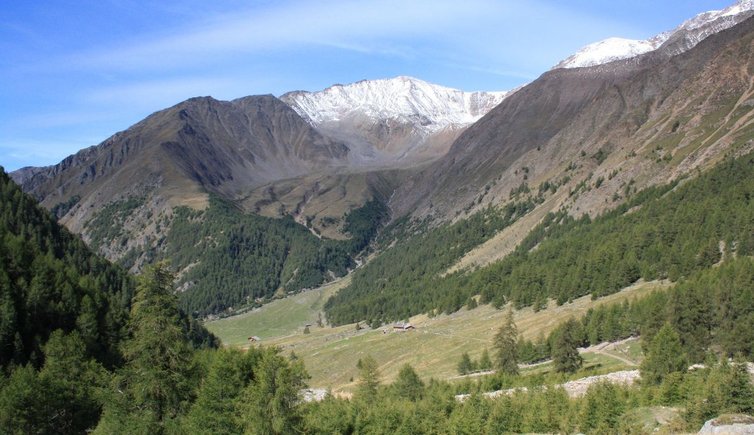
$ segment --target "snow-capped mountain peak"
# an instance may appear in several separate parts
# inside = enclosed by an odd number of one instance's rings
[[[656,49],[665,40],[655,42],[655,38],[648,40],[636,40],[613,37],[587,45],[574,54],[557,64],[554,68],[572,68],[593,66],[636,56]]]
[[[335,85],[318,92],[294,91],[280,97],[300,115],[316,126],[324,123],[341,121],[353,116],[364,116],[380,120],[391,119],[417,122],[429,131],[437,131],[449,126],[463,126],[473,123],[502,101],[511,92],[467,92],[429,83],[412,77],[400,76],[391,79],[364,80],[346,85]]]
[[[627,59],[656,50],[669,41],[678,41],[678,45],[672,50],[673,54],[678,54],[691,48],[708,36],[729,28],[751,16],[754,9],[754,0],[741,0],[727,8],[701,13],[686,21],[676,28],[668,32],[664,32],[646,40],[637,40],[618,38],[610,38],[587,45],[574,54],[563,60],[552,68],[574,68],[595,66],[623,59]]]

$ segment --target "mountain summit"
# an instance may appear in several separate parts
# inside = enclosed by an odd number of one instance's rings
[[[337,121],[359,114],[378,119],[389,118],[411,120],[420,119],[426,131],[437,131],[453,125],[467,125],[475,122],[504,99],[510,92],[467,92],[429,83],[409,76],[401,76],[389,79],[365,80],[346,85],[334,85],[318,92],[293,91],[284,95],[280,98],[293,107],[296,112],[316,126],[323,123]]]
[[[555,65],[552,69],[565,68],[576,68],[600,65],[619,60],[632,58],[639,55],[656,50],[664,45],[672,55],[679,54],[692,48],[701,41],[711,35],[731,27],[745,20],[754,14],[754,0],[741,0],[736,3],[722,10],[717,10],[701,13],[683,23],[671,31],[664,32],[645,40],[636,40],[613,37],[587,45],[574,54]]]
[[[281,100],[287,103],[301,116],[326,135],[348,144],[351,149],[351,162],[361,166],[391,166],[397,163],[404,166],[434,159],[444,154],[452,142],[463,129],[475,122],[506,98],[512,92],[467,92],[433,84],[412,77],[401,76],[390,79],[364,80],[346,85],[335,85],[318,92],[294,91],[281,96]]]

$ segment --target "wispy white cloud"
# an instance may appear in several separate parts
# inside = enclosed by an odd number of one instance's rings
[[[361,2],[331,0],[322,2],[299,2],[279,3],[270,8],[253,10],[214,17],[154,39],[144,38],[123,45],[81,54],[76,64],[103,68],[160,69],[176,65],[199,64],[230,54],[246,53],[300,46],[327,46],[364,52],[378,51],[389,52],[393,50],[386,42],[408,36],[417,37],[442,34],[453,28],[453,24],[474,18],[473,10],[488,9],[496,3],[485,0],[471,0],[462,4],[454,1],[440,0],[431,2],[424,0],[412,1],[384,0]]]
[[[580,12],[555,0],[388,0],[254,1],[208,2],[201,0],[164,1],[148,6],[136,0],[107,0],[104,18],[117,21],[118,29],[108,33],[106,20],[85,37],[58,41],[42,28],[20,26],[5,43],[7,61],[0,61],[0,80],[14,84],[0,99],[0,164],[11,165],[5,161],[49,163],[85,146],[98,142],[154,112],[192,96],[207,95],[227,99],[255,93],[280,93],[294,89],[316,90],[334,83],[407,74],[468,90],[507,89],[529,81],[586,43],[608,36],[646,37],[625,25]],[[148,32],[127,33],[129,23],[137,27],[149,20]],[[176,9],[151,21],[144,15]],[[17,46],[16,40],[27,40],[27,46]],[[24,101],[24,107],[14,106],[15,101]],[[75,7],[70,13],[80,18]]]
[[[292,2],[274,3],[271,7],[209,17],[201,22],[191,23],[162,35],[148,35],[116,47],[101,47],[90,52],[78,53],[72,65],[105,70],[164,70],[211,63],[226,57],[290,48],[321,46],[361,52],[411,56],[411,51],[406,49],[406,37],[414,43],[428,40],[437,49],[465,50],[469,55],[484,55],[489,61],[503,53],[502,46],[518,54],[532,54],[532,45],[541,51],[543,43],[557,48],[566,37],[562,31],[570,26],[598,31],[602,28],[615,28],[615,23],[602,23],[599,19],[574,13],[540,1],[515,2],[511,1],[471,0],[460,2],[453,0],[386,0],[360,1],[330,0],[317,2]],[[537,41],[524,26],[537,28],[544,36],[555,32],[561,35],[561,40]]]

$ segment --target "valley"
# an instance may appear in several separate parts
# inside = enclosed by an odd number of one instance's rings
[[[364,55],[375,65],[392,58],[404,66],[424,62],[426,29],[405,30],[395,40],[423,33],[420,45],[342,40],[338,31],[371,33],[337,14],[340,30],[318,25],[313,9],[292,22],[302,31],[328,32],[301,43],[295,33],[258,52],[238,41],[236,59],[252,54],[260,64],[279,58],[290,64],[314,51],[324,55],[302,67],[321,91],[282,87],[290,73],[233,80],[212,76],[221,97],[184,95],[108,138],[48,166],[0,170],[0,432],[7,433],[289,434],[426,433],[686,433],[739,421],[754,426],[754,144],[754,0],[743,0],[676,21],[669,30],[636,39],[613,37],[584,46],[537,76],[457,64],[452,55],[424,64],[434,70],[453,62],[454,75],[517,76],[518,85],[469,92],[402,75],[335,84],[329,73]],[[258,27],[245,24],[165,41],[147,49],[181,52],[154,69],[168,68],[199,45],[205,52],[191,58],[209,73],[217,41],[235,32],[254,40]],[[263,84],[278,92],[237,97],[240,84],[258,91]],[[256,12],[282,7],[274,3],[248,6]],[[124,49],[124,63],[140,57]],[[188,79],[174,90],[203,82]],[[506,48],[490,42],[484,51]]]
[[[393,382],[403,364],[410,364],[426,382],[431,378],[444,380],[456,378],[459,356],[465,351],[476,360],[485,348],[492,351],[493,337],[502,323],[505,312],[485,304],[470,310],[464,309],[449,315],[443,314],[433,317],[418,315],[408,319],[416,330],[396,332],[390,323],[373,330],[362,325],[363,329],[357,330],[354,324],[318,327],[316,321],[322,309],[322,298],[347,285],[347,281],[276,301],[251,313],[206,323],[207,328],[228,345],[244,347],[261,345],[279,347],[286,353],[293,352],[304,361],[311,378],[308,384],[313,388],[328,388],[335,392],[355,392],[358,378],[357,360],[371,354],[377,361],[383,382]],[[571,317],[580,318],[591,308],[643,297],[654,291],[661,291],[670,284],[662,281],[636,284],[612,295],[594,301],[589,297],[582,297],[559,307],[552,301],[546,309],[535,312],[529,307],[515,312],[515,321],[524,339],[534,340],[550,333],[557,326]],[[612,359],[608,356],[607,360],[594,363],[593,369],[602,372],[627,366],[617,357]],[[599,359],[599,354],[592,351],[584,355],[591,362]],[[256,335],[262,339],[257,343],[249,343],[247,337]],[[311,325],[309,334],[302,333],[306,324]]]

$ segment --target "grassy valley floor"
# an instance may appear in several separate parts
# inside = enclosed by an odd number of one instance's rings
[[[478,358],[486,347],[491,351],[492,338],[504,320],[505,311],[484,304],[472,310],[463,309],[450,315],[441,315],[431,318],[423,314],[409,319],[416,329],[403,332],[394,331],[391,324],[374,330],[367,328],[357,330],[355,324],[333,327],[318,327],[316,321],[323,305],[329,296],[348,284],[348,278],[332,284],[276,301],[250,313],[207,323],[207,328],[218,336],[228,346],[248,347],[254,345],[277,346],[302,358],[311,377],[309,384],[316,388],[331,388],[335,392],[351,392],[359,375],[356,366],[359,359],[369,355],[376,359],[384,382],[393,382],[403,364],[410,363],[422,378],[450,379],[457,375],[457,364],[462,353],[467,351],[472,358]],[[522,336],[530,340],[547,334],[570,317],[580,317],[590,309],[603,304],[611,304],[645,296],[653,291],[667,288],[670,284],[666,282],[640,282],[619,292],[597,300],[585,296],[559,307],[552,301],[547,309],[535,313],[530,307],[515,312],[515,321]],[[635,367],[639,357],[638,341],[610,349],[590,348],[584,351],[585,370],[601,373]],[[525,369],[532,372],[543,372],[549,370],[548,364]],[[247,342],[249,336],[259,336],[262,340],[257,344]],[[305,324],[310,324],[310,333],[304,334]]]

